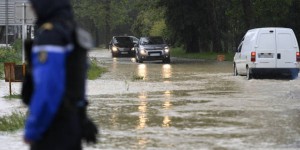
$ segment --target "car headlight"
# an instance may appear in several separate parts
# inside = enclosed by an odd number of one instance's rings
[[[145,54],[147,53],[145,49],[140,49],[140,53],[144,55]]]
[[[169,53],[170,49],[169,51],[169,47],[165,47],[164,50],[166,53]]]
[[[112,49],[113,51],[117,51],[119,49],[115,46],[113,46]]]
[[[132,51],[136,50],[133,48],[135,47],[131,48]]]

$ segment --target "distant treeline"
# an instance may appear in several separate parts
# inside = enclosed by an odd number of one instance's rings
[[[76,16],[80,23],[94,33],[95,41],[98,45],[102,44],[107,45],[112,35],[134,35],[138,37],[151,35],[162,36],[173,46],[183,46],[184,50],[188,53],[213,51],[214,52],[232,52],[238,44],[247,30],[260,27],[288,27],[294,30],[299,42],[300,36],[300,0],[73,0],[74,8]]]

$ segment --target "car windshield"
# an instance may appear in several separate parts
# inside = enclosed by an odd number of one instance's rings
[[[137,43],[138,43],[139,39],[135,37],[131,37],[132,42]]]
[[[131,44],[132,42],[132,40],[128,37],[115,37],[115,43],[118,44]]]
[[[148,38],[144,38],[141,40],[141,44],[143,45],[147,45],[147,44],[151,45],[164,44],[164,39],[163,41],[162,37],[146,37]]]

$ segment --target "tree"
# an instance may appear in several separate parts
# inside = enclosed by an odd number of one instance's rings
[[[263,27],[291,27],[299,37],[300,33],[300,4],[299,0],[203,0],[199,1],[193,0],[73,0],[74,8],[76,16],[81,24],[88,27],[94,34],[97,40],[107,44],[112,35],[129,34],[132,32],[137,36],[142,36],[157,35],[162,36],[171,41],[173,45],[183,45],[185,51],[189,53],[205,52],[209,51],[220,52],[225,52],[232,48],[237,46],[242,38],[246,31],[252,28]]]
[[[198,10],[198,4],[203,1],[201,1],[185,0],[187,1],[181,0],[162,0],[158,3],[166,8],[166,21],[167,27],[174,33],[172,34],[177,40],[177,42],[182,42],[185,50],[189,53],[198,52],[199,52],[199,32],[198,28],[199,24],[198,22],[200,18],[198,12],[195,10]]]
[[[289,27],[293,29],[296,35],[298,42],[299,45],[300,43],[300,19],[299,21],[300,15],[300,1],[298,0],[293,0],[289,10],[289,12],[286,18],[285,22],[285,26]]]
[[[241,0],[241,1],[243,8],[245,23],[246,27],[249,28],[255,27],[254,26],[254,18],[252,4],[253,6],[252,1],[253,0]]]
[[[112,35],[113,30],[115,30],[117,26],[125,24],[129,24],[131,20],[129,19],[128,14],[128,8],[130,5],[128,0],[73,0],[73,5],[75,14],[77,18],[77,20],[81,20],[81,24],[90,28],[90,30],[97,30],[91,33],[95,33],[96,41],[98,41],[102,38],[99,36],[99,32],[104,33],[104,36],[102,36],[103,41],[102,42],[106,44],[108,43]]]
[[[152,32],[156,29],[156,33],[154,34],[158,35],[157,29],[158,31],[159,29],[161,33],[158,34],[163,34],[161,31],[165,30],[164,27],[165,22],[164,19],[164,15],[165,11],[163,7],[157,7],[157,0],[136,0],[136,3],[132,5],[138,10],[136,10],[138,15],[137,15],[131,28],[131,29],[135,35],[140,36],[148,36],[154,33]],[[162,36],[164,35],[160,35],[158,36]]]

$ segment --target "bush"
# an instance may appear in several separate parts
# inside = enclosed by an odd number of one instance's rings
[[[19,129],[23,127],[24,125],[25,119],[25,115],[20,112],[14,112],[10,115],[8,115],[0,117],[0,131],[14,131]]]
[[[12,49],[16,50],[16,51],[21,53],[22,51],[22,39],[19,39],[15,40],[15,41],[12,45]]]
[[[98,61],[94,58],[92,58],[90,62],[90,67],[88,71],[88,79],[90,80],[94,80],[101,76],[103,73],[107,72],[107,69],[103,67],[98,66]]]
[[[18,101],[21,97],[21,95],[19,94],[13,93],[12,95],[8,95],[3,97],[3,98],[10,99],[10,100],[13,99],[18,99]]]
[[[0,79],[3,79],[4,77],[4,63],[7,62],[15,62],[17,64],[21,64],[22,62],[22,56],[21,52],[18,51],[12,48],[7,49],[5,48],[0,48]]]

